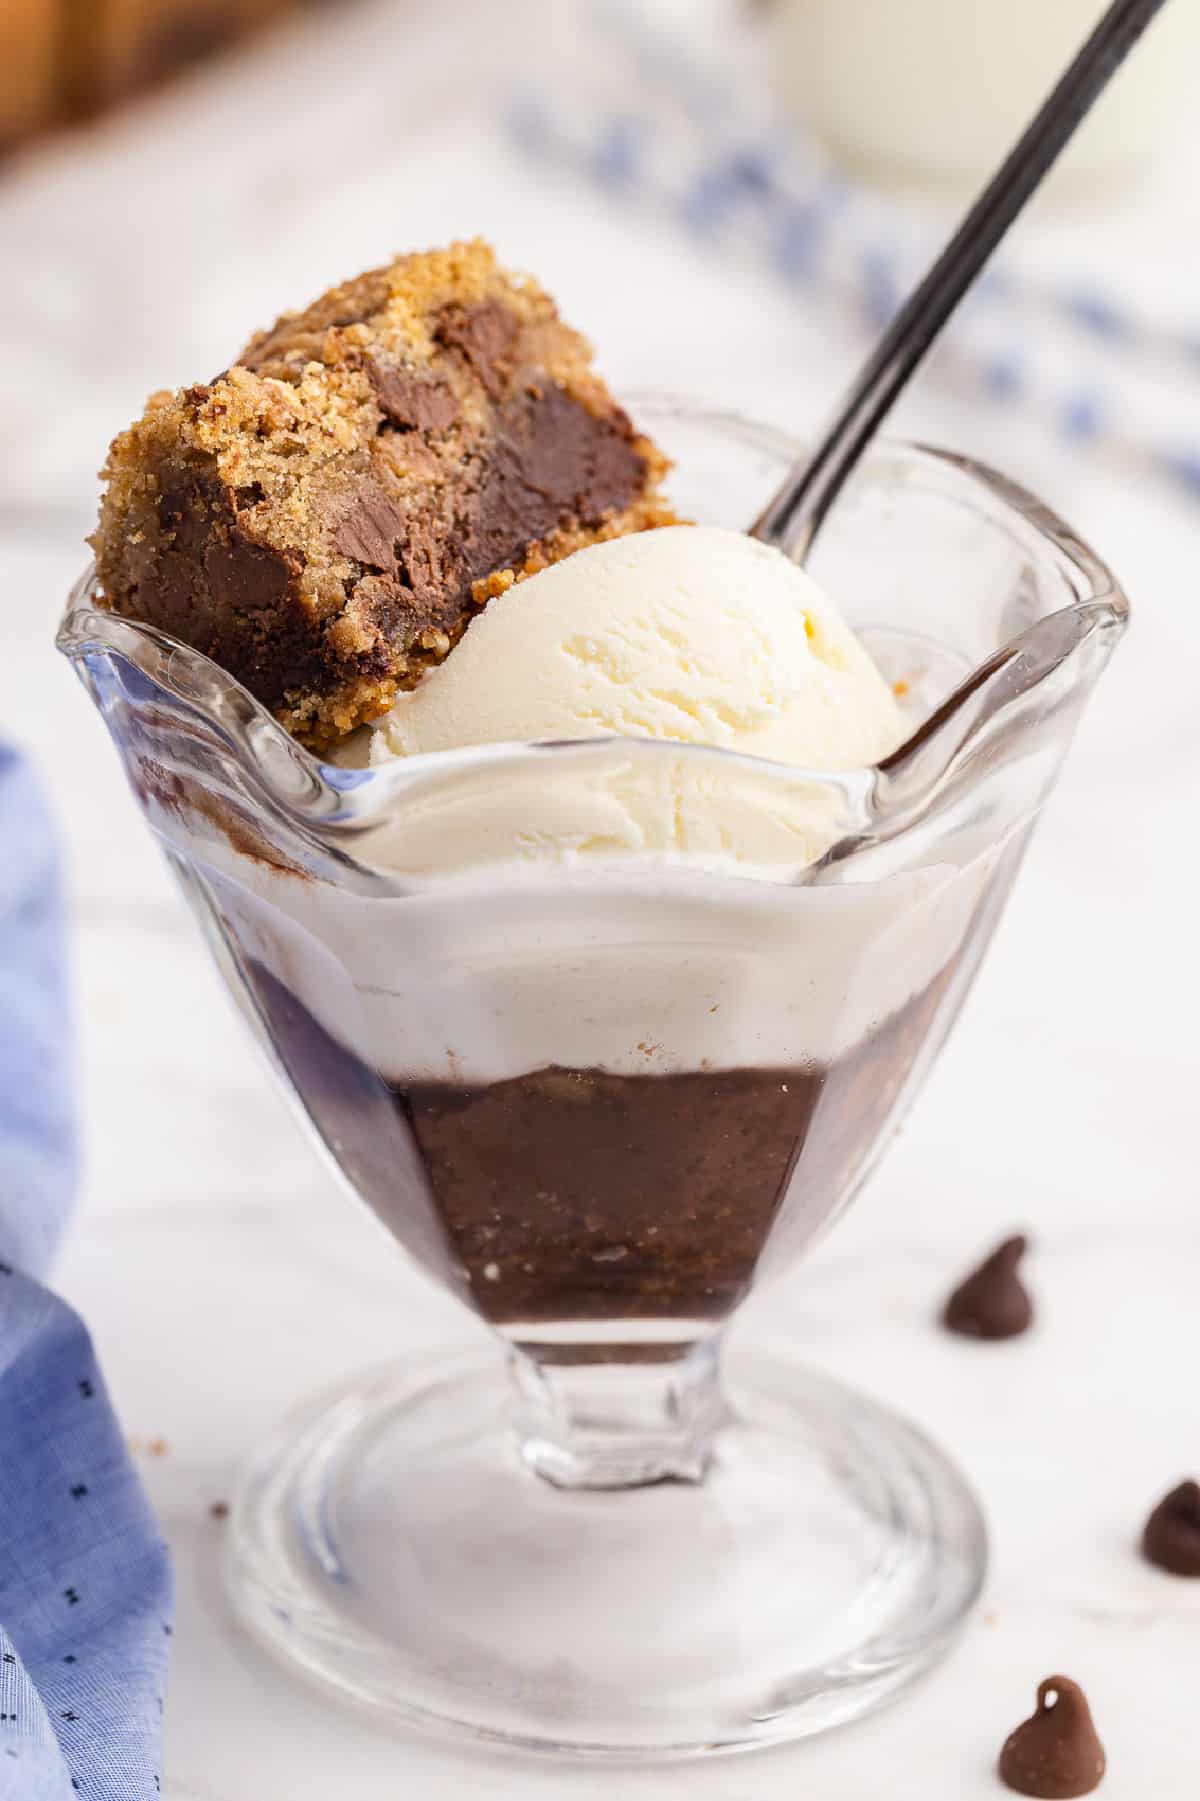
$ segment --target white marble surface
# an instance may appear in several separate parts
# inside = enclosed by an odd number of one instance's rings
[[[1200,1588],[1151,1572],[1133,1550],[1144,1509],[1200,1462],[1197,1347],[1195,824],[1200,762],[1194,575],[1200,508],[1061,459],[1012,416],[964,413],[930,386],[908,406],[908,427],[988,456],[1040,487],[1111,558],[1131,590],[1138,620],[1090,714],[959,1034],[891,1157],[851,1216],[798,1274],[743,1323],[785,1330],[801,1354],[901,1405],[952,1448],[983,1491],[993,1531],[994,1565],[983,1607],[951,1660],[920,1689],[869,1723],[788,1753],[676,1772],[556,1770],[376,1733],[281,1675],[232,1630],[217,1580],[221,1526],[209,1517],[248,1450],[288,1407],[344,1371],[463,1331],[463,1325],[332,1185],[258,1065],[125,791],[102,730],[49,646],[91,498],[79,474],[150,385],[218,367],[232,339],[282,301],[391,248],[482,228],[541,275],[597,339],[611,375],[730,400],[800,428],[814,421],[859,347],[851,330],[552,176],[538,182],[499,145],[480,105],[453,106],[453,82],[424,80],[423,135],[407,126],[370,65],[352,88],[372,149],[322,179],[275,63],[150,110],[143,122],[30,170],[0,193],[0,221],[37,229],[49,265],[75,241],[81,294],[38,378],[64,426],[44,455],[48,508],[11,504],[0,528],[6,631],[4,725],[38,753],[64,825],[74,893],[81,1067],[89,1151],[85,1194],[59,1279],[88,1318],[177,1560],[181,1599],[167,1726],[166,1792],[177,1801],[321,1801],[343,1795],[746,1801],[807,1794],[829,1801],[973,1801],[996,1795],[993,1755],[1043,1675],[1062,1668],[1087,1686],[1111,1757],[1106,1795],[1191,1801],[1200,1773],[1194,1710],[1200,1655]],[[991,1240],[1015,1225],[1032,1229],[1040,1321],[1033,1336],[1004,1348],[954,1343],[930,1323],[944,1287]],[[120,178],[170,201],[152,234],[113,184]],[[295,47],[287,71],[350,69],[310,43]],[[94,366],[110,419],[67,378]],[[99,251],[106,243],[125,257],[115,289]],[[12,463],[0,484],[11,500],[30,473]]]

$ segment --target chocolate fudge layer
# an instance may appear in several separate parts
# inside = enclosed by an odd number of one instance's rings
[[[151,398],[142,419],[114,441],[106,468],[107,487],[94,544],[104,605],[160,627],[221,663],[302,739],[320,748],[382,713],[455,645],[477,607],[515,581],[589,543],[673,521],[659,490],[666,459],[634,427],[590,367],[590,350],[534,282],[502,271],[488,246],[477,242],[405,257],[340,287],[251,341],[234,366],[210,383]]]
[[[544,1069],[493,1084],[389,1084],[324,1027],[262,963],[233,952],[250,997],[311,1118],[358,1191],[409,1252],[451,1287],[468,1288],[475,1308],[496,1325],[532,1327],[553,1322],[688,1321],[725,1318],[743,1297],[770,1242],[805,1244],[852,1189],[892,1116],[917,1059],[934,1047],[952,1020],[955,962],[851,1051],[827,1064],[625,1076],[596,1070]]]
[[[786,1231],[805,1243],[850,1189],[883,1131],[934,1021],[949,978],[943,975],[860,1045],[828,1066],[704,1070],[659,1076],[620,1076],[599,1071],[548,1069],[484,1086],[420,1085],[395,1090],[424,1162],[435,1208],[468,1276],[476,1307],[495,1324],[725,1318],[746,1294],[786,1198]]]

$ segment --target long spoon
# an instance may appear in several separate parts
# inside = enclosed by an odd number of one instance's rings
[[[901,309],[851,387],[813,455],[793,469],[750,530],[752,536],[780,548],[799,561],[805,560],[823,523],[848,477],[948,320],[1003,237],[1165,0],[1115,0],[925,277]]]

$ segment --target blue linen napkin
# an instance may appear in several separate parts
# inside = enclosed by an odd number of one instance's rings
[[[71,1092],[63,903],[49,818],[28,766],[13,751],[0,746],[0,1653],[0,1801],[148,1801],[158,1793],[161,1720],[172,1602],[168,1555],[124,1445],[86,1330],[76,1315],[39,1283],[69,1210],[77,1167]]]

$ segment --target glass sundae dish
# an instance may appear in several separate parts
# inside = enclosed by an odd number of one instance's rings
[[[573,741],[503,741],[516,672],[495,670],[494,719],[474,741],[445,698],[466,693],[485,621],[559,590],[569,569],[616,569],[629,539],[593,544],[499,597],[373,735],[314,754],[224,668],[155,625],[110,611],[87,576],[73,597],[59,638],[103,714],[149,824],[164,844],[236,997],[342,1177],[416,1263],[492,1329],[465,1348],[372,1373],[311,1405],[256,1456],[231,1521],[230,1576],[241,1616],[279,1651],[359,1704],[534,1748],[616,1756],[680,1755],[778,1742],[842,1723],[879,1704],[941,1656],[981,1588],[986,1544],[977,1504],[949,1461],[908,1423],[811,1370],[743,1349],[722,1369],[724,1331],[755,1285],[787,1273],[861,1185],[920,1086],[967,992],[1086,699],[1126,622],[1126,603],[1103,565],[1033,499],[985,469],[928,449],[889,444],[868,457],[823,534],[810,571],[856,632],[824,646],[842,676],[863,645],[901,703],[890,753],[868,767],[813,768],[719,747],[687,735],[612,734],[602,708]],[[791,440],[744,421],[655,399],[633,410],[676,465],[670,496],[680,515],[705,527],[743,528],[798,453]],[[582,634],[574,651],[594,672],[605,643]],[[687,695],[658,685],[652,704],[687,709]],[[661,563],[682,526],[649,533]]]

